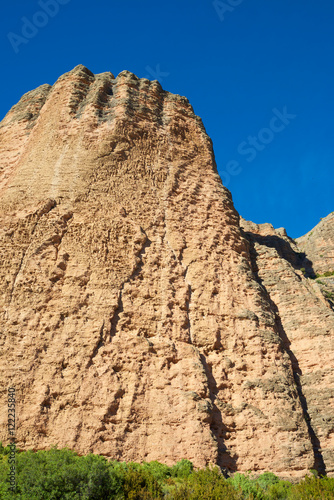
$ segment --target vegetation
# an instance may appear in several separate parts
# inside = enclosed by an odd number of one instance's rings
[[[110,500],[151,500],[155,499],[178,500],[222,499],[229,500],[265,500],[334,499],[334,479],[316,477],[316,473],[296,484],[281,480],[272,473],[267,472],[256,477],[250,474],[236,474],[227,479],[222,475],[218,467],[210,467],[195,471],[191,462],[187,460],[182,460],[172,467],[157,462],[143,463],[122,463],[115,461],[108,462],[104,457],[92,454],[81,457],[69,449],[42,451],[34,452],[30,451],[16,453],[16,493],[9,491],[9,447],[3,448],[0,443],[0,499],[41,500],[75,499]]]
[[[326,277],[334,276],[334,271],[326,271],[325,273],[321,274],[316,273],[315,278],[319,278]]]
[[[316,282],[324,287],[328,286],[327,285],[327,283],[318,278],[324,278],[334,276],[334,271],[327,271],[323,274],[316,274],[314,278],[311,279],[316,279]],[[334,303],[334,292],[324,289],[322,289],[322,292],[326,299]]]
[[[325,296],[328,300],[329,300],[334,302],[334,293],[329,291],[325,291],[323,292]]]

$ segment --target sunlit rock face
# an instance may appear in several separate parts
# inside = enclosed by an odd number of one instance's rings
[[[91,452],[126,461],[156,460],[169,464],[186,457],[199,467],[213,462],[231,471],[272,471],[282,476],[303,476],[311,467],[333,473],[334,392],[333,359],[334,314],[328,301],[301,271],[300,250],[284,232],[240,221],[228,190],[223,187],[215,166],[211,141],[187,99],[164,91],[158,82],[140,79],[126,70],[115,77],[110,73],[95,75],[80,65],[50,86],[44,85],[22,97],[0,124],[0,172],[1,400],[0,440],[7,443],[7,387],[16,387],[17,446],[23,449],[44,449],[53,445],[70,447],[82,455]]]
[[[322,274],[330,272],[334,272],[334,211],[326,217],[321,219],[321,221],[309,232],[296,240],[299,247],[306,255],[308,259],[305,270],[309,266],[315,273]]]

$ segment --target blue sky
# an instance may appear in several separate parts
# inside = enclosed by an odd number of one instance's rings
[[[53,84],[60,75],[81,63],[95,73],[110,71],[116,75],[125,68],[140,77],[158,78],[165,90],[187,96],[213,141],[218,170],[225,184],[231,190],[236,208],[243,217],[258,223],[270,222],[276,227],[285,226],[290,237],[297,237],[307,232],[334,209],[334,129],[333,125],[334,109],[334,0],[171,0],[167,2],[122,0],[89,2],[85,0],[14,0],[1,5],[0,38],[3,71],[0,86],[0,114],[2,118],[24,93],[44,83]]]

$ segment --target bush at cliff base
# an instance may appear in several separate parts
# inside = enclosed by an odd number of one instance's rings
[[[258,476],[238,473],[226,480],[217,466],[194,471],[192,462],[184,459],[171,467],[155,461],[141,464],[112,461],[108,462],[104,457],[91,454],[80,457],[74,452],[68,449],[59,450],[55,448],[47,451],[28,452],[17,452],[16,457],[16,493],[9,491],[9,447],[3,448],[0,442],[0,500],[7,500],[15,498],[22,500],[56,500],[60,499],[111,500],[153,500],[157,499],[176,500],[214,500],[218,499],[231,500],[321,500],[334,499],[334,479],[315,477],[307,477],[298,484],[280,480],[274,474],[267,472]]]
[[[36,500],[41,499],[72,499],[80,498],[101,500],[120,493],[122,489],[122,484],[111,470],[107,461],[104,457],[90,454],[84,457],[80,457],[70,450],[64,449],[60,450],[53,449],[46,451],[16,453],[16,476],[17,484],[15,497],[10,491],[7,497],[5,491],[3,484],[7,479],[3,472],[3,467],[1,467],[1,498],[15,498]]]

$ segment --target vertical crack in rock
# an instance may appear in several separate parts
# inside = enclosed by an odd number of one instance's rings
[[[188,328],[189,334],[189,342],[193,345],[192,328],[191,315],[190,308],[192,293],[191,283],[187,279],[187,274],[189,266],[185,266],[182,260],[182,251],[180,251],[178,257],[174,249],[169,241],[167,237],[167,230],[165,230],[163,238],[163,242],[166,242],[173,254],[175,261],[179,263],[184,271],[183,276],[184,282],[187,288],[185,302],[185,306],[187,317]]]
[[[295,382],[299,401],[302,409],[304,419],[306,423],[314,457],[314,463],[313,468],[323,475],[326,475],[326,467],[321,450],[320,442],[313,427],[311,418],[309,414],[307,402],[300,379],[302,372],[297,359],[290,347],[291,343],[285,330],[280,317],[278,307],[273,301],[267,288],[266,287],[264,282],[259,275],[259,270],[257,260],[257,252],[255,246],[255,242],[250,234],[248,234],[248,240],[250,244],[250,252],[252,267],[255,278],[261,287],[271,308],[275,315],[276,329],[282,341],[282,346],[289,357],[293,373],[293,377]]]
[[[6,309],[4,313],[5,319],[9,319],[8,312],[11,305],[16,284],[19,276],[21,272],[26,255],[27,255],[32,243],[31,239],[30,242],[26,246],[23,252],[17,271],[14,276],[13,283],[10,291],[8,304]],[[34,218],[36,215],[36,220],[31,230],[30,237],[34,235],[36,229],[43,215],[47,215],[52,209],[56,207],[56,201],[53,199],[48,199],[39,210],[37,210],[33,216]]]
[[[279,335],[283,342],[283,345],[290,359],[293,372],[293,375],[297,390],[298,397],[302,408],[303,414],[307,427],[312,447],[314,458],[314,462],[313,469],[317,470],[319,474],[326,475],[326,468],[323,456],[321,452],[321,447],[320,442],[313,427],[311,418],[309,414],[307,401],[305,397],[300,379],[302,372],[297,359],[293,352],[290,350],[291,343],[284,329],[283,325],[279,316],[277,306],[273,302],[268,292],[262,283],[262,286],[265,290],[268,300],[271,305],[276,317],[276,322]]]
[[[47,214],[51,212],[57,205],[57,203],[55,199],[51,198],[49,198],[44,204],[41,209],[36,212],[37,218],[32,230],[31,235],[33,235],[40,220],[42,216]]]
[[[61,218],[63,222],[64,225],[62,230],[60,234],[58,235],[59,237],[55,243],[54,244],[56,251],[56,261],[58,258],[59,248],[62,242],[64,237],[68,231],[68,222],[73,216],[73,212],[70,211],[65,214],[62,215]]]
[[[13,283],[11,289],[9,297],[9,300],[7,308],[5,311],[5,319],[9,319],[8,313],[8,309],[9,309],[11,305],[15,287],[16,285],[17,280],[22,268],[25,257],[29,248],[29,245],[28,245],[23,252],[22,258],[21,258],[19,266],[17,271],[14,277]]]
[[[120,288],[118,295],[118,304],[110,320],[109,339],[110,342],[117,332],[117,328],[120,320],[120,316],[124,310],[122,297],[124,290],[125,285],[131,283],[138,276],[142,269],[144,264],[142,257],[148,247],[149,248],[151,246],[152,242],[147,236],[144,230],[140,228],[142,233],[145,237],[144,241],[139,251],[135,252],[136,263],[133,270],[132,274],[123,282]]]
[[[191,318],[190,307],[192,296],[192,289],[191,284],[187,279],[187,274],[189,266],[189,265],[185,267],[182,261],[182,257],[180,257],[180,261],[181,265],[185,268],[184,277],[185,283],[187,284],[188,288],[188,297],[186,300],[186,308],[188,320],[189,328],[189,335],[190,343],[193,344],[192,327]]]
[[[94,358],[97,354],[100,348],[104,345],[105,341],[104,334],[105,321],[103,319],[102,325],[99,332],[99,337],[97,342],[90,357],[88,362],[86,366],[86,370],[87,369],[93,364],[93,360]]]
[[[228,471],[234,473],[237,469],[237,465],[236,458],[230,454],[225,444],[225,435],[228,429],[224,424],[222,418],[222,414],[216,403],[217,399],[218,390],[216,381],[213,375],[211,366],[207,362],[206,357],[202,354],[200,354],[200,359],[206,375],[209,391],[209,395],[212,405],[211,416],[210,429],[217,443],[218,453],[216,462],[222,469],[224,473]]]
[[[284,347],[290,359],[292,367],[294,380],[296,385],[298,397],[302,408],[303,414],[307,427],[313,451],[314,461],[313,469],[317,470],[319,474],[326,475],[326,468],[323,456],[321,450],[320,442],[313,427],[311,418],[309,414],[307,401],[303,391],[303,388],[300,379],[302,373],[297,359],[290,348],[291,343],[285,331],[278,314],[278,310],[276,304],[273,303],[266,289],[265,290],[268,296],[268,300],[271,304],[273,309],[276,313],[276,319],[279,335],[283,342]]]
[[[126,280],[122,285],[120,291],[119,289],[118,298],[118,304],[110,320],[109,338],[109,342],[111,342],[112,338],[116,335],[117,331],[117,327],[120,319],[120,315],[123,311],[124,310],[123,306],[122,295],[125,283],[128,281]]]
[[[307,401],[305,397],[300,379],[301,371],[297,360],[291,351],[287,350],[293,365],[293,371],[294,379],[296,383],[299,399],[303,410],[303,414],[307,425],[308,431],[312,445],[313,452],[314,456],[314,464],[313,469],[317,470],[320,475],[326,475],[326,467],[321,449],[321,445],[313,427],[311,418],[309,414]],[[296,364],[294,366],[294,359]]]

